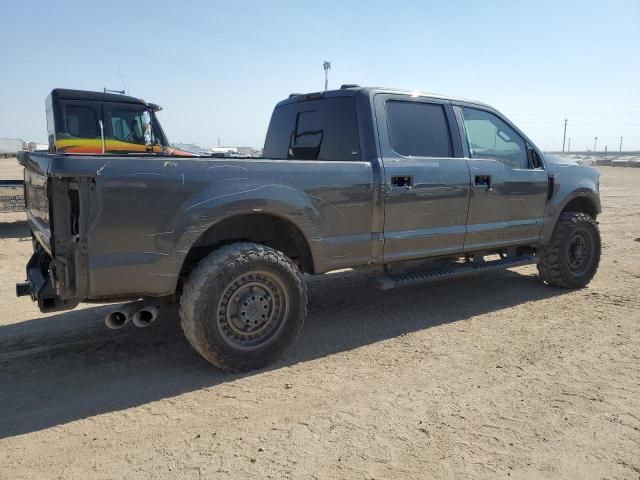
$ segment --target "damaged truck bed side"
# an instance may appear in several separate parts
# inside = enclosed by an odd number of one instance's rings
[[[373,283],[382,289],[537,262],[542,278],[550,284],[573,288],[586,285],[596,272],[600,254],[600,239],[595,219],[600,210],[597,171],[543,155],[532,142],[498,112],[484,104],[402,91],[349,86],[336,91],[292,96],[276,105],[265,141],[264,159],[181,158],[155,154],[78,156],[66,154],[24,153],[19,159],[25,167],[27,213],[34,240],[34,253],[27,267],[28,281],[17,286],[18,294],[30,294],[42,311],[73,309],[79,302],[137,300],[138,305],[178,300],[183,329],[192,346],[212,364],[231,371],[258,368],[274,360],[294,341],[306,316],[306,291],[301,273],[319,274],[336,269],[376,264],[385,266],[385,274]],[[109,326],[126,324],[131,312],[122,311]]]

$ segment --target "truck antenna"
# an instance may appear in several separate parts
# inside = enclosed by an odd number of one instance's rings
[[[119,68],[118,70],[118,74],[121,80],[124,92],[125,92],[125,94],[128,89],[128,87],[120,70]]]

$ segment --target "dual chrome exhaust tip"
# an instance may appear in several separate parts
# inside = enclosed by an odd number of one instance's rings
[[[118,329],[123,327],[131,321],[136,327],[143,328],[152,324],[157,318],[159,310],[159,306],[154,304],[148,303],[144,301],[138,301],[122,305],[105,316],[105,323],[108,328],[113,329]]]

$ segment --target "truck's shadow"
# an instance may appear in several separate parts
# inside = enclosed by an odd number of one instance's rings
[[[0,438],[27,433],[103,413],[120,410],[260,373],[256,372],[240,375],[224,373],[209,365],[194,352],[182,335],[175,309],[166,310],[158,321],[145,330],[129,326],[117,331],[108,331],[103,324],[103,317],[110,307],[95,307],[0,327]],[[484,277],[402,289],[382,293],[369,287],[366,277],[340,274],[310,280],[309,318],[297,343],[273,369],[349,350],[406,333],[511,307],[520,303],[560,295],[563,291],[542,285],[537,278],[512,272],[504,272]]]

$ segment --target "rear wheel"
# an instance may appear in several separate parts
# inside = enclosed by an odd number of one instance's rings
[[[593,218],[587,214],[575,212],[566,212],[561,214],[549,243],[540,253],[538,268],[541,278],[549,284],[566,288],[580,288],[586,286],[591,280],[598,269],[601,253],[601,240],[597,224]]]
[[[185,285],[180,301],[180,317],[185,336],[191,344],[204,358],[221,369],[233,371],[244,371],[262,367],[273,361],[287,349],[296,338],[304,323],[307,303],[306,290],[302,275],[295,264],[281,253],[268,247],[251,243],[237,243],[220,248],[201,261],[191,274]]]

